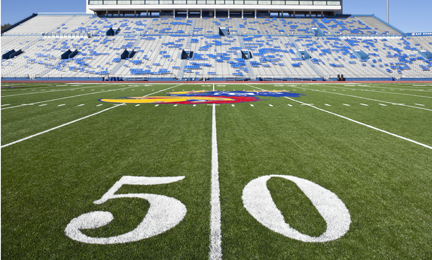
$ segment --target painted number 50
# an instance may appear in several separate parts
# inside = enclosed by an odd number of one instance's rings
[[[351,221],[349,212],[344,203],[332,192],[308,180],[288,175],[266,175],[253,180],[247,184],[243,191],[243,204],[247,211],[261,224],[271,230],[287,237],[305,242],[328,242],[342,237],[349,229]],[[184,204],[177,199],[161,195],[149,194],[114,194],[123,185],[153,185],[173,183],[181,180],[185,177],[145,177],[123,176],[110,190],[103,195],[101,199],[94,201],[95,204],[101,204],[111,199],[124,198],[139,198],[147,200],[150,204],[148,212],[140,224],[133,230],[122,235],[104,238],[98,237],[90,237],[82,233],[80,229],[95,229],[109,224],[113,219],[113,215],[106,211],[95,211],[84,214],[71,220],[65,230],[66,235],[76,241],[93,244],[112,244],[132,242],[158,235],[178,225],[186,215],[187,210]],[[294,182],[309,199],[324,219],[327,225],[326,231],[320,237],[312,237],[301,233],[293,228],[288,224],[274,202],[267,187],[267,181],[273,177],[282,178]]]

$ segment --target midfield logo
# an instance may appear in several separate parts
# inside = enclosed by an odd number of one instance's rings
[[[201,91],[191,91],[171,92],[165,93],[169,96],[132,97],[128,97],[116,99],[100,99],[101,102],[116,103],[145,104],[230,104],[248,102],[261,101],[266,99],[259,99],[258,96],[269,97],[293,97],[298,98],[304,94],[292,93],[288,91],[209,91],[203,90]]]

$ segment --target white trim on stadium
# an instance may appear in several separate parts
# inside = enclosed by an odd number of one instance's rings
[[[338,14],[342,14],[343,8],[343,0],[241,0],[87,0],[86,11],[93,14],[100,15],[128,15],[132,14],[138,16],[145,15],[150,16],[154,13],[158,13],[162,15],[175,17],[180,15],[188,17],[192,14],[199,15],[200,18],[205,17],[229,17],[233,14],[250,17],[265,16],[271,13],[276,13],[280,16],[296,16],[300,15],[309,16],[332,16]]]

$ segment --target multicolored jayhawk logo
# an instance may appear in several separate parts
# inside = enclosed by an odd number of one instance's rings
[[[200,91],[191,91],[171,92],[165,93],[169,96],[130,97],[114,99],[100,99],[101,102],[116,103],[143,104],[228,104],[259,101],[264,100],[257,97],[257,96],[272,97],[299,97],[303,94],[296,93],[292,93],[288,91],[209,91],[204,90]]]

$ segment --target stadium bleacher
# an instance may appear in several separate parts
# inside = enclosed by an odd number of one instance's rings
[[[142,79],[167,80],[200,80],[205,79],[232,80],[293,80],[298,79],[321,80],[337,80],[337,75],[341,74],[348,79],[417,79],[432,78],[431,67],[432,37],[408,37],[398,30],[372,16],[350,16],[315,18],[274,17],[262,18],[214,18],[112,17],[100,17],[93,15],[59,15],[38,15],[2,34],[2,56],[14,49],[23,51],[12,58],[2,60],[2,78],[43,79],[72,78],[98,80],[109,77],[121,78],[125,80]],[[74,58],[64,59],[60,57],[69,50],[79,52]],[[191,49],[191,57],[182,60],[181,54],[184,49]],[[241,50],[249,50],[252,55],[251,59],[243,59]],[[106,36],[109,29],[116,30],[115,36]],[[126,51],[131,56],[121,57]],[[220,35],[223,27],[225,35]]]

